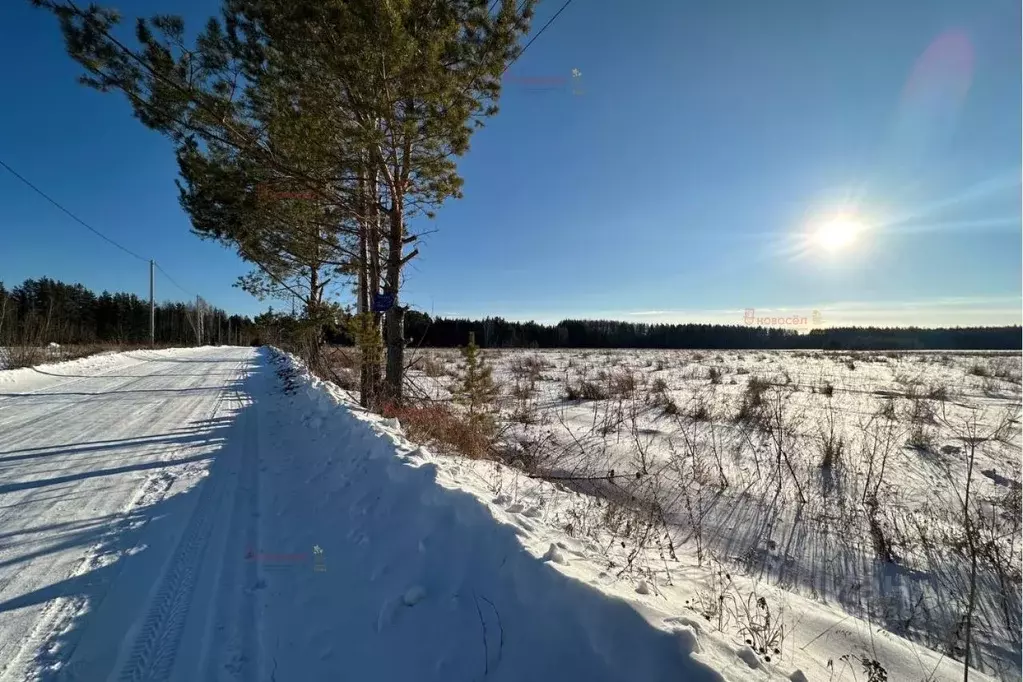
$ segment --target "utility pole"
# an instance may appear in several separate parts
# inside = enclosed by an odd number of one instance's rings
[[[197,345],[202,345],[202,332],[201,301],[199,295],[196,295],[196,323]]]
[[[149,264],[149,288],[150,310],[149,329],[150,343],[151,347],[155,347],[155,309],[154,286],[154,277],[155,265],[154,260],[150,259]]]

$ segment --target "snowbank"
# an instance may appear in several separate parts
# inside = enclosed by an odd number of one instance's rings
[[[333,593],[308,581],[293,580],[265,599],[264,610],[275,615],[264,634],[264,655],[283,671],[301,669],[302,661],[289,661],[288,642],[323,640],[323,661],[344,657],[317,670],[351,670],[353,679],[807,680],[868,680],[868,668],[879,664],[891,679],[957,680],[962,678],[962,665],[830,605],[712,568],[679,548],[677,561],[647,556],[628,572],[619,570],[631,547],[579,529],[601,514],[594,500],[498,464],[435,455],[405,439],[399,422],[362,411],[344,390],[313,377],[296,358],[281,354],[273,361],[291,372],[294,389],[270,431],[279,434],[269,475],[281,511],[262,527],[264,537],[281,537],[318,515],[324,521],[307,525],[294,542],[324,549]],[[334,630],[319,622],[338,612],[351,639],[341,646],[329,640]],[[761,596],[772,611],[778,637],[768,639],[757,603]],[[733,605],[723,622],[707,615],[719,599]],[[766,647],[750,648],[746,642],[751,636]],[[992,679],[974,670],[971,679]],[[310,431],[317,445],[309,449]]]
[[[338,595],[324,593],[324,582],[295,581],[281,588],[280,596],[266,595],[263,610],[282,617],[335,600],[343,605],[346,636],[344,666],[352,679],[723,680],[784,679],[794,672],[768,663],[751,666],[743,649],[687,618],[650,619],[652,611],[601,588],[600,581],[611,582],[581,541],[544,522],[538,510],[514,502],[511,494],[495,495],[476,469],[498,465],[437,457],[405,440],[398,422],[361,411],[338,387],[311,376],[295,358],[280,355],[276,361],[297,373],[290,409],[279,409],[272,433],[292,433],[298,448],[314,429],[318,448],[288,453],[268,474],[281,504],[276,518],[264,520],[263,541],[318,510],[323,524],[306,524],[307,542],[323,550],[329,582]],[[302,664],[288,661],[287,639],[307,641],[325,629],[308,609],[301,620],[268,619],[264,649],[282,674]],[[276,455],[284,455],[287,443],[274,442]],[[325,657],[339,648],[325,641]],[[285,609],[284,601],[301,608]],[[294,480],[290,495],[286,479]],[[306,428],[288,422],[299,419]]]

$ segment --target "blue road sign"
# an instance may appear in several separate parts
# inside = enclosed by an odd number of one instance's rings
[[[394,294],[375,294],[372,307],[373,312],[385,312],[394,306]]]

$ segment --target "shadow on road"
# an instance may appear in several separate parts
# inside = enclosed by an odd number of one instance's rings
[[[40,607],[36,632],[26,634],[19,658],[37,671],[39,680],[50,682],[56,680],[105,679],[131,626],[148,611],[153,584],[159,579],[163,566],[173,559],[204,489],[213,487],[219,490],[231,484],[231,458],[245,456],[243,431],[238,425],[246,411],[254,410],[259,396],[251,387],[262,370],[260,359],[244,367],[242,378],[223,387],[225,399],[220,407],[234,410],[229,414],[193,422],[169,433],[139,438],[97,440],[64,446],[29,448],[0,452],[0,468],[15,461],[68,453],[108,454],[143,445],[163,444],[177,453],[201,446],[203,453],[161,461],[151,461],[43,479],[0,484],[0,509],[6,493],[137,471],[149,471],[135,503],[124,512],[68,522],[51,523],[0,534],[0,548],[15,550],[0,564],[0,568],[43,563],[48,555],[75,550],[82,558],[67,575],[31,591],[0,601],[0,616],[19,609]],[[237,358],[170,360],[160,357],[160,362],[205,363],[237,362]],[[45,546],[27,539],[36,533],[45,536]],[[181,392],[215,389],[180,389]]]

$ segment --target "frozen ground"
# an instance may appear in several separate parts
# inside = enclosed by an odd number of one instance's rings
[[[976,597],[973,611],[971,664],[1001,679],[1020,680],[1020,355],[1004,353],[831,353],[788,351],[486,351],[500,389],[500,421],[505,459],[538,475],[562,477],[561,489],[601,491],[613,503],[550,511],[547,497],[535,502],[543,516],[578,537],[605,536],[603,557],[610,576],[644,578],[652,591],[723,634],[749,628],[747,599],[764,596],[777,626],[796,632],[824,613],[842,614],[843,625],[821,630],[830,655],[814,659],[820,666],[844,654],[878,660],[892,673],[894,663],[871,653],[879,638],[897,635],[950,659],[963,660],[972,558],[976,557]],[[458,352],[432,349],[417,357],[411,390],[432,400],[447,401],[460,370]],[[928,679],[923,663],[916,669],[903,668],[889,679]],[[811,679],[829,679],[833,671],[807,665]],[[680,570],[689,580],[677,595]]]
[[[219,347],[119,354],[0,376],[0,680],[483,680],[680,680],[864,679],[862,653],[885,664],[893,679],[951,679],[960,674],[956,664],[827,606],[792,596],[783,637],[777,638],[754,599],[743,623],[737,598],[759,588],[742,576],[717,578],[718,588],[736,608],[712,622],[690,607],[706,587],[703,569],[684,554],[661,574],[620,574],[608,566],[601,531],[565,530],[564,515],[588,509],[601,516],[592,498],[524,476],[499,464],[439,457],[406,441],[398,423],[354,410],[339,389],[312,378],[290,359],[257,349]],[[769,643],[764,653],[750,650],[743,638]],[[775,589],[763,588],[774,614]]]

